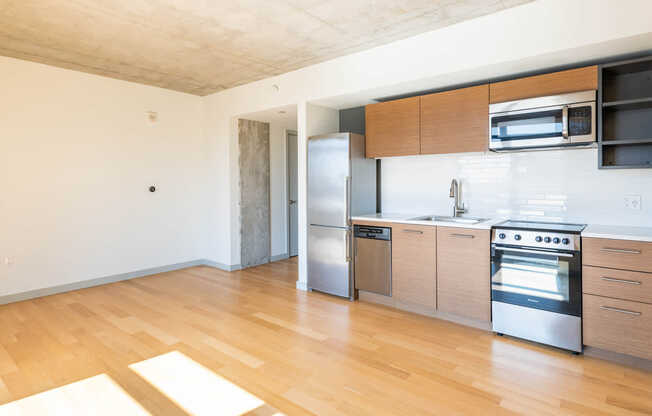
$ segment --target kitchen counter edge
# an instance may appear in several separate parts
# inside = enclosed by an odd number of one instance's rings
[[[409,218],[403,218],[395,216],[361,215],[362,216],[355,216],[351,217],[351,222],[361,221],[385,223],[410,224],[415,225],[450,227],[473,229],[490,230],[492,226],[506,219],[490,219],[481,223],[471,224],[456,223],[443,221],[427,221],[411,220]]]
[[[591,238],[596,238],[622,240],[648,242],[652,242],[652,227],[615,226],[593,224],[595,225],[588,225],[581,233],[582,237]]]

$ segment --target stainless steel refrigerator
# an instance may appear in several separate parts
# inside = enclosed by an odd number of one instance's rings
[[[353,297],[352,241],[350,220],[351,216],[376,212],[376,160],[365,158],[365,141],[364,136],[351,133],[335,133],[310,137],[308,141],[308,283],[309,289],[349,298]]]

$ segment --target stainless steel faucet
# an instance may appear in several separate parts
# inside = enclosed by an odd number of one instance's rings
[[[450,192],[449,196],[454,199],[454,203],[452,211],[452,216],[457,217],[466,212],[463,202],[461,204],[460,185],[456,179],[453,179],[451,183]]]

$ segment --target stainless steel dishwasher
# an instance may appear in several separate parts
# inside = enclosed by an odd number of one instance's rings
[[[379,294],[387,296],[391,296],[391,228],[370,226],[354,225],[354,271],[355,289]]]

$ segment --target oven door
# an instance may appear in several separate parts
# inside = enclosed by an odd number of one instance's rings
[[[491,290],[492,300],[500,302],[576,316],[581,316],[581,260],[579,252],[567,251],[557,251],[492,244]]]
[[[553,147],[566,145],[591,143],[595,141],[595,102],[586,102],[567,105],[560,105],[530,109],[493,113],[489,115],[490,131],[489,146],[491,150],[505,150],[519,148]]]

